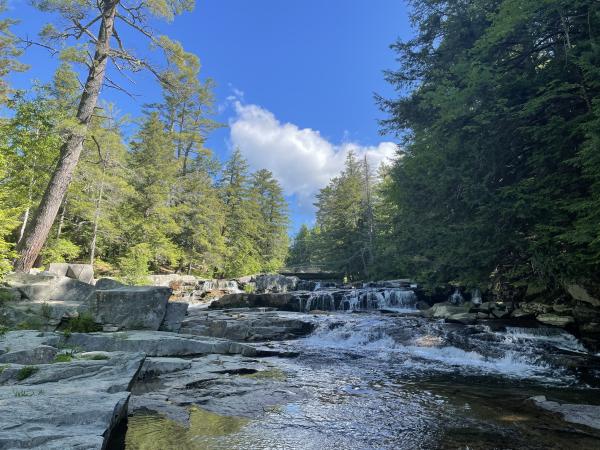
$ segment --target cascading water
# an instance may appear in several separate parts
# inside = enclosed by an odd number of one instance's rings
[[[450,303],[456,305],[460,305],[464,302],[464,298],[461,293],[459,289],[460,288],[456,288],[454,292],[450,297],[449,299]]]
[[[338,311],[362,311],[386,309],[404,311],[411,310],[415,310],[417,299],[415,291],[396,288],[359,288],[361,289],[341,290],[316,290],[310,293],[307,299],[300,298],[300,312],[308,312],[312,310]]]

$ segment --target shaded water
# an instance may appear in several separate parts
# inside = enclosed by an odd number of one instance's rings
[[[301,356],[294,359],[266,358],[266,370],[248,375],[232,375],[223,380],[219,402],[203,399],[201,406],[192,406],[189,428],[155,415],[130,417],[126,440],[126,449],[446,449],[600,449],[600,432],[564,422],[533,407],[526,399],[539,394],[560,402],[600,404],[599,390],[589,386],[578,371],[568,367],[563,357],[583,351],[577,340],[561,331],[550,329],[510,329],[496,333],[483,326],[461,327],[409,316],[386,316],[372,314],[337,314],[316,318],[320,325],[310,337],[275,345],[280,349],[299,351]],[[302,395],[290,396],[289,400],[265,406],[259,401],[260,385],[274,392],[300,391]],[[254,388],[258,407],[238,410],[243,417],[231,417],[239,400],[230,388],[237,383],[241,383],[245,406],[252,405]]]

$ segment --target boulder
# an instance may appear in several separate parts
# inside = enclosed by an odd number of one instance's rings
[[[34,302],[50,302],[54,301],[61,302],[88,303],[93,299],[95,292],[94,286],[68,277],[42,273],[33,275],[20,273],[13,273],[6,276],[4,281],[7,286],[18,289],[24,298]]]
[[[97,279],[95,286],[97,291],[98,290],[108,290],[126,287],[126,285],[114,279],[110,278],[102,278],[98,280]]]
[[[429,309],[422,312],[428,317],[437,318],[442,318],[446,319],[453,315],[458,314],[464,313],[468,313],[473,305],[465,304],[460,306],[456,306],[446,302],[442,303],[436,303]]]
[[[255,276],[256,292],[261,293],[284,293],[295,290],[300,278],[293,276],[286,276],[278,274],[262,274]]]
[[[465,325],[469,325],[475,323],[478,317],[476,313],[472,313],[465,312],[451,315],[445,319],[447,322],[454,323],[460,323]]]
[[[541,314],[535,317],[540,322],[549,325],[560,327],[564,327],[575,322],[574,318],[571,316],[561,316],[556,314],[549,313],[545,314]]]
[[[576,300],[587,303],[591,304],[593,306],[600,306],[600,299],[597,298],[591,295],[587,289],[584,286],[576,284],[572,284],[567,286],[567,292]]]
[[[71,278],[89,284],[94,284],[94,270],[92,265],[88,264],[53,263],[51,263],[47,271],[58,276]]]
[[[182,322],[186,315],[188,308],[188,304],[181,302],[168,302],[167,305],[165,316],[159,330],[162,331],[178,332],[181,328]]]
[[[212,302],[209,307],[211,309],[237,308],[258,307],[271,307],[291,311],[297,311],[299,308],[299,301],[297,297],[291,294],[285,293],[246,294],[242,293],[239,294],[232,294],[226,295],[217,300]]]
[[[158,330],[163,322],[166,312],[168,300],[171,294],[171,289],[166,287],[138,286],[128,286],[119,288],[106,290],[97,290],[96,295],[95,308],[93,312],[94,321],[105,325],[127,330],[137,329],[142,330]]]
[[[307,335],[314,330],[314,325],[310,319],[303,315],[291,317],[274,311],[260,312],[249,310],[211,311],[195,310],[185,319],[181,332],[195,335],[225,338],[240,341],[266,341],[292,339]]]

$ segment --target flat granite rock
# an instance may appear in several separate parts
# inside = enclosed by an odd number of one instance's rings
[[[70,346],[74,346],[84,351],[107,351],[142,352],[151,357],[170,356],[188,356],[210,354],[241,354],[245,356],[256,356],[259,352],[255,347],[223,339],[212,338],[165,332],[156,332],[135,330],[126,332],[110,333],[74,333],[64,342]]]
[[[139,353],[115,353],[106,355],[106,359],[76,359],[71,362],[35,365],[30,375],[24,379],[19,375],[25,366],[15,365],[8,366],[2,373],[3,379],[0,388],[0,410],[11,413],[0,414],[0,449],[104,449],[113,428],[126,416],[131,384],[136,379],[145,356]]]
[[[547,400],[547,399],[544,395],[530,398],[531,401],[538,407],[547,411],[560,414],[565,421],[582,425],[597,429],[600,429],[600,405],[574,404],[561,404],[557,402]]]

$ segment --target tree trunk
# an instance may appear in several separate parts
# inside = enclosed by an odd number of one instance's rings
[[[15,263],[15,271],[22,272],[29,272],[46,241],[51,228],[69,185],[78,162],[89,126],[104,80],[110,49],[110,40],[113,34],[116,8],[120,0],[105,0],[102,20],[98,34],[94,58],[81,97],[76,116],[80,126],[71,131],[61,149],[57,165],[37,211],[26,232],[26,238],[21,241],[17,248],[19,256]]]

